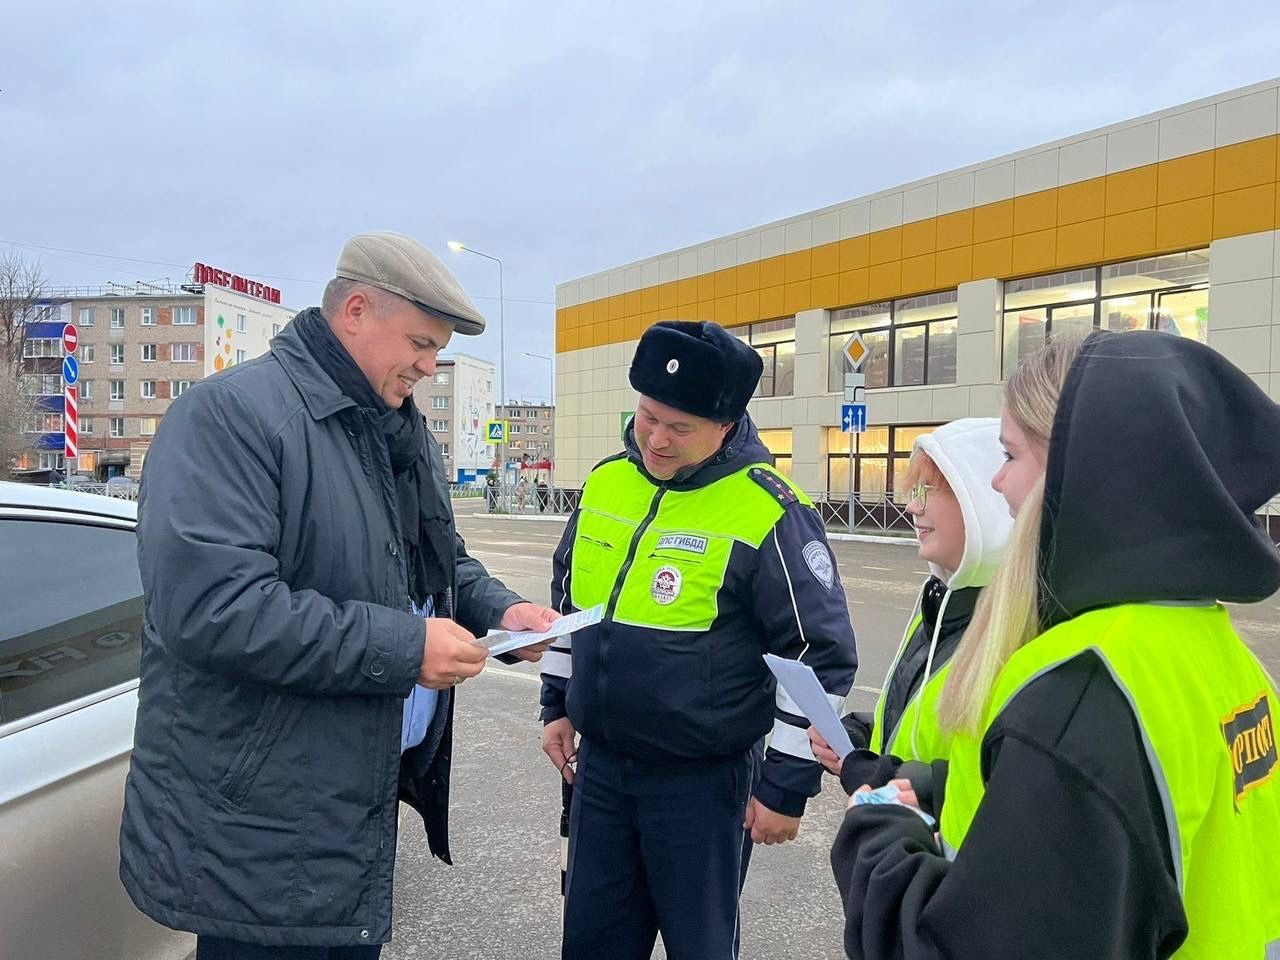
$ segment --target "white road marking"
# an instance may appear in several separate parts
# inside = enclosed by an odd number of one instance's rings
[[[487,666],[480,676],[495,674],[541,684],[541,677],[514,670],[491,666]]]

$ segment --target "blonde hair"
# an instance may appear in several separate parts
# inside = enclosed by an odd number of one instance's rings
[[[1042,475],[1023,501],[994,579],[983,591],[957,650],[938,705],[939,720],[944,729],[979,734],[995,679],[1014,652],[1039,635],[1039,605],[1042,588],[1039,569],[1040,535],[1044,501],[1044,479]],[[1018,366],[1005,385],[1004,407],[1042,457],[1046,456],[1061,393],[1070,369],[1084,344],[1084,337],[1067,336],[1052,338],[1044,348]]]

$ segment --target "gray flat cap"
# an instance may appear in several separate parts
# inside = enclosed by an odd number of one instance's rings
[[[368,284],[407,299],[425,311],[451,324],[457,333],[476,336],[484,331],[486,322],[458,281],[439,258],[417,241],[407,236],[390,232],[374,232],[356,235],[345,243],[336,268],[336,276]]]

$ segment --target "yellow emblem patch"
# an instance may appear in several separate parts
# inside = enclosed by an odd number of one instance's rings
[[[1253,701],[1236,709],[1222,719],[1221,726],[1231,761],[1234,779],[1235,803],[1237,807],[1245,794],[1269,780],[1277,768],[1277,752],[1274,724],[1267,695],[1264,691]]]

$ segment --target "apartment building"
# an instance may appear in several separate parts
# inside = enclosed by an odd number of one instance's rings
[[[23,352],[26,390],[36,398],[37,412],[27,427],[31,447],[18,466],[34,480],[66,467],[63,459],[64,399],[62,376],[62,330],[67,323],[75,324],[79,336],[79,460],[74,470],[103,480],[118,475],[139,478],[148,446],[170,403],[194,383],[266,352],[271,339],[295,313],[266,298],[276,292],[259,284],[246,286],[265,295],[240,292],[230,285],[240,277],[218,272],[225,285],[210,282],[169,287],[146,284],[61,290],[41,304],[38,319],[29,323]]]

